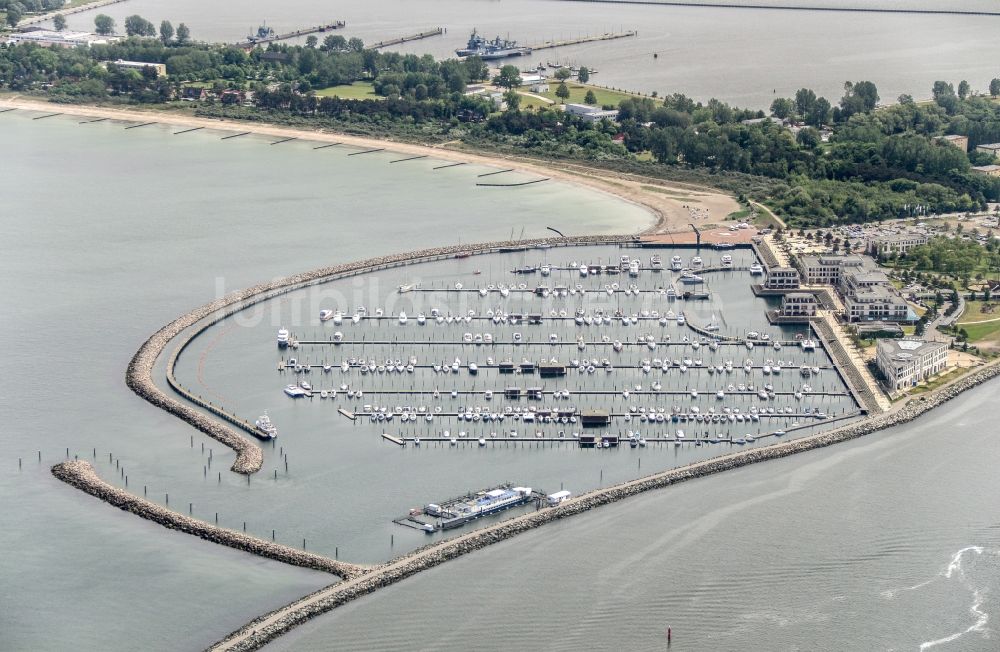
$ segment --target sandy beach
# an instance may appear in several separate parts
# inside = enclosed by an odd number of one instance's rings
[[[363,148],[385,148],[402,154],[431,156],[444,161],[503,167],[558,180],[609,194],[644,208],[652,214],[652,224],[643,232],[648,234],[687,230],[690,223],[717,223],[741,208],[733,196],[710,188],[698,188],[685,184],[669,184],[657,179],[641,178],[588,168],[583,165],[535,161],[519,157],[503,156],[494,157],[452,149],[446,145],[430,146],[342,134],[330,131],[287,128],[271,124],[195,117],[178,112],[135,108],[123,109],[89,105],[57,104],[14,96],[0,98],[0,107],[132,122],[154,122],[190,128],[198,127],[230,131],[244,131],[281,138],[296,138],[323,143],[337,142],[349,146]]]

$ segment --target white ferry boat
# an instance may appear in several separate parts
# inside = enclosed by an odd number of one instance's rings
[[[277,437],[277,429],[271,421],[266,411],[256,421],[254,435],[265,440],[270,440]]]
[[[474,498],[441,506],[430,504],[424,507],[424,512],[430,515],[442,517],[441,528],[446,530],[458,527],[481,517],[496,513],[529,502],[533,496],[531,487],[501,487],[477,494]],[[481,437],[482,445],[486,442]]]

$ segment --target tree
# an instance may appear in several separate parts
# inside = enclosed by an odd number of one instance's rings
[[[156,30],[152,23],[138,15],[129,15],[124,22],[127,36],[156,36]]]
[[[184,23],[180,23],[176,29],[176,40],[179,45],[183,45],[189,42],[190,38],[190,30]]]
[[[163,20],[160,25],[159,32],[161,41],[165,44],[169,42],[173,38],[174,34],[174,29],[171,23],[167,20]]]
[[[597,104],[596,96],[592,90],[588,89],[584,99],[584,103],[589,105],[593,105]]]
[[[61,14],[57,14],[53,19],[54,28],[58,31],[62,31],[66,28],[67,24],[66,18]]]
[[[364,43],[362,39],[355,37],[353,37],[348,40],[348,50],[355,52],[362,52],[364,49]]]
[[[588,68],[582,65],[579,69],[577,77],[580,83],[588,83],[589,79],[590,72]]]
[[[509,89],[504,95],[504,99],[507,105],[508,110],[513,111],[518,111],[520,106],[521,99],[521,95],[515,91]]]
[[[338,52],[347,50],[347,40],[342,35],[328,35],[324,40],[320,49],[326,51]]]
[[[806,123],[811,126],[819,128],[828,121],[831,110],[830,102],[824,97],[819,97],[812,105],[809,111],[804,117]]]
[[[811,89],[803,88],[797,91],[795,95],[795,109],[797,114],[804,117],[808,114],[817,100],[816,94]]]
[[[970,85],[966,80],[962,80],[959,84],[957,94],[958,92],[958,96],[961,100],[965,100],[969,96],[970,90]]]
[[[990,83],[989,88],[990,95],[993,97],[997,97],[1000,93],[1000,78],[993,78]]]
[[[116,25],[114,19],[104,14],[99,14],[94,18],[95,32],[100,35],[109,35],[114,34]]]
[[[521,85],[522,81],[519,70],[516,66],[507,64],[502,67],[499,74],[493,80],[494,85],[511,90]]]
[[[563,67],[558,69],[555,73],[554,76],[557,80],[562,81],[569,79],[572,75],[571,71],[567,68]]]
[[[7,6],[6,11],[6,23],[11,26],[16,26],[23,16],[23,12],[21,6],[15,3]]]
[[[778,118],[785,119],[789,117],[794,110],[795,105],[793,101],[787,98],[776,98],[772,103],[770,108],[773,115]]]
[[[565,82],[561,82],[557,88],[555,94],[565,103],[566,99],[570,98],[570,92]]]

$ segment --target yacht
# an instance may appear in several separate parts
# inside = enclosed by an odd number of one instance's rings
[[[810,339],[800,341],[800,346],[803,351],[811,351],[815,350],[816,346],[816,342]]]
[[[279,348],[287,348],[289,344],[289,331],[284,328],[280,328],[277,333],[277,344]]]
[[[266,411],[255,421],[256,430],[254,434],[260,438],[267,440],[274,439],[277,435],[277,429],[271,421]]]
[[[406,313],[401,311],[399,314],[398,319],[400,325],[404,325],[407,323],[408,319]]]
[[[321,322],[328,321],[334,317],[334,311],[329,309],[324,309],[319,312],[319,318]]]
[[[749,273],[752,275],[764,275],[764,270],[762,265],[758,263],[752,263],[749,268]]]
[[[691,259],[692,268],[699,269],[703,267],[703,261],[700,256],[696,256]]]
[[[682,258],[678,255],[674,255],[671,260],[671,271],[681,271],[683,267],[683,263]]]
[[[285,386],[284,391],[289,397],[294,398],[299,398],[307,396],[309,394],[300,386],[293,384]]]
[[[703,278],[689,271],[681,273],[680,281],[685,284],[698,284],[703,283]]]
[[[406,293],[411,292],[416,288],[416,284],[406,284],[400,285],[398,289],[399,293]]]
[[[651,270],[657,272],[662,271],[663,265],[660,255],[653,255],[650,260],[650,266]]]

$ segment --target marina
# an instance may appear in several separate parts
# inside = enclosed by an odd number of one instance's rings
[[[513,247],[504,253],[480,255],[471,250],[438,260],[379,271],[377,280],[392,289],[371,308],[354,301],[322,301],[322,308],[294,327],[278,330],[276,368],[288,398],[331,406],[356,428],[367,429],[393,447],[494,448],[498,446],[571,446],[583,449],[632,448],[707,449],[717,446],[753,446],[773,438],[801,436],[860,416],[861,409],[811,325],[769,325],[761,308],[755,319],[741,310],[739,318],[727,309],[735,287],[750,300],[766,303],[749,292],[756,255],[751,248],[686,250],[686,254],[649,254],[639,248],[605,245],[545,248],[534,265],[523,262],[531,249]],[[682,304],[673,288],[692,268],[716,280],[706,291],[705,306]],[[526,274],[542,277],[544,286],[499,279],[524,278]],[[463,271],[446,280],[440,274],[457,264]],[[602,282],[600,278],[620,274],[624,281]]]

